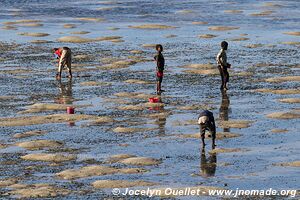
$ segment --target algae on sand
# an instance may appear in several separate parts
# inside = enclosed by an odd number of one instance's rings
[[[14,138],[24,138],[28,137],[35,136],[43,135],[47,133],[47,131],[37,130],[33,131],[30,131],[22,133],[18,133],[13,135]]]
[[[161,163],[161,161],[153,158],[143,157],[129,157],[131,158],[127,158],[119,161],[117,161],[123,164],[129,165],[144,166],[157,165]]]
[[[20,33],[18,34],[24,36],[39,37],[43,37],[51,35],[47,33],[37,33],[23,32],[24,33]]]
[[[300,89],[268,89],[262,88],[260,89],[255,89],[254,92],[270,93],[277,94],[282,94],[280,95],[289,94],[300,94]]]
[[[69,194],[70,194],[71,191],[67,189],[63,188],[60,188],[56,186],[45,184],[36,184],[32,185],[25,185],[20,188],[15,189],[6,194],[9,195],[16,195],[22,198],[46,198],[52,198],[60,196],[65,196]]]
[[[116,168],[105,166],[99,166],[93,165],[95,166],[89,166],[83,167],[79,169],[71,169],[65,170],[56,174],[59,178],[66,179],[75,179],[88,177],[95,176],[101,176],[115,174],[119,173],[122,174],[128,174],[141,173],[146,172],[146,170],[141,168]]]
[[[287,98],[283,99],[279,99],[278,101],[284,103],[300,103],[300,98]]]
[[[54,148],[63,146],[63,143],[58,141],[46,140],[31,140],[33,141],[28,141],[16,143],[15,145],[29,150],[34,150],[48,148]]]
[[[286,77],[281,77],[267,78],[266,81],[269,82],[278,83],[285,82],[300,81],[300,76],[284,76]]]
[[[213,26],[208,28],[210,29],[208,30],[217,31],[226,31],[239,29],[239,27],[231,26]]]
[[[223,128],[246,128],[250,127],[250,126],[252,122],[253,121],[243,120],[230,120],[228,121],[221,121],[219,122],[219,126]]]
[[[53,162],[63,162],[75,160],[77,157],[76,155],[62,154],[53,154],[41,153],[37,153],[35,154],[28,154],[24,156],[21,156],[22,159],[30,161],[36,161]]]
[[[240,135],[240,134],[228,132],[217,132],[216,135],[216,139],[221,139],[232,138],[239,137]],[[196,133],[194,134],[181,134],[180,136],[184,138],[194,138],[198,139],[201,138],[201,137],[200,133]],[[210,138],[211,137],[211,133],[210,132],[206,132],[205,136],[206,138]]]
[[[298,112],[274,112],[276,113],[272,113],[265,115],[269,118],[282,119],[296,119],[300,118],[300,113]]]
[[[279,163],[273,164],[277,166],[292,167],[300,167],[300,161],[294,161],[292,162],[287,162]]]
[[[142,25],[129,26],[130,28],[141,29],[173,29],[178,27],[166,25],[156,24],[144,24]]]

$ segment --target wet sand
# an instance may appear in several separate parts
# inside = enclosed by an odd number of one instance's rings
[[[162,189],[168,187],[176,188],[193,187],[206,191],[210,189],[299,189],[299,118],[300,78],[299,67],[299,3],[293,0],[256,2],[250,1],[176,1],[160,3],[149,1],[72,1],[69,5],[62,5],[55,0],[43,2],[43,6],[29,1],[25,5],[20,2],[1,1],[0,40],[0,134],[0,199],[51,197],[55,199],[94,199],[113,198],[110,188],[119,187]],[[200,109],[210,109],[214,113],[217,126],[217,148],[211,151],[211,136],[207,133],[206,148],[202,151],[197,118]],[[50,49],[62,46],[72,47],[74,79],[69,81],[64,70],[62,81],[55,81],[56,63]],[[157,42],[163,44],[166,67],[163,87],[166,91],[161,96],[162,103],[157,104],[149,103],[148,98],[155,97],[155,68],[153,59]],[[221,40],[229,40],[228,60],[232,64],[229,91],[222,93],[219,89],[220,79],[215,61]],[[201,197],[178,197],[178,199],[221,199],[201,195]],[[66,115],[66,106],[75,106],[75,115]],[[155,199],[174,197],[163,194]],[[124,199],[133,199],[128,196]]]

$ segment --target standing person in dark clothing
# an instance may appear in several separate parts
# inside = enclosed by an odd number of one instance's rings
[[[154,57],[155,61],[156,61],[156,65],[157,87],[157,94],[160,95],[163,90],[161,89],[161,85],[163,78],[164,73],[164,68],[165,62],[164,57],[162,53],[163,49],[162,45],[158,44],[156,46],[157,53]]]
[[[214,149],[216,145],[215,146],[216,133],[216,129],[215,122],[214,118],[213,113],[207,110],[205,110],[201,112],[198,118],[198,123],[200,126],[200,131],[203,147],[205,146],[205,141],[204,143],[205,136],[205,132],[206,130],[210,131],[210,132],[212,136],[212,149]]]
[[[228,63],[227,60],[226,50],[228,49],[228,43],[226,41],[222,41],[221,44],[221,49],[217,56],[217,61],[218,67],[220,74],[222,83],[220,89],[223,90],[228,90],[229,75],[228,70],[231,66],[232,65]]]

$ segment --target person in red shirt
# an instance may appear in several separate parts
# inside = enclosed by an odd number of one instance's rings
[[[56,79],[59,80],[61,79],[61,76],[63,68],[66,66],[68,70],[69,74],[69,78],[72,78],[71,64],[72,60],[71,55],[71,49],[67,47],[64,47],[60,48],[53,48],[53,52],[59,61],[58,64],[58,73],[56,75]]]

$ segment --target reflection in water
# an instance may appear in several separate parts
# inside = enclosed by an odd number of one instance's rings
[[[165,135],[166,118],[166,115],[159,115],[155,121],[155,124],[157,124],[159,129],[159,135]],[[163,104],[162,105],[150,108],[153,110],[159,111],[159,113],[164,113],[165,111]],[[160,96],[158,101],[162,103],[162,100]]]
[[[71,104],[73,103],[72,90],[72,81],[70,78],[69,81],[67,83],[63,83],[60,79],[58,82],[58,87],[60,92],[58,96],[55,100],[55,103],[62,104]]]
[[[228,121],[229,119],[229,109],[230,101],[228,96],[226,92],[227,91],[222,91],[222,99],[219,111],[219,119],[222,121]],[[224,127],[223,132],[230,132],[230,128],[225,128]]]
[[[205,148],[202,148],[201,155],[201,176],[207,177],[211,177],[215,175],[216,168],[217,164],[217,160],[216,153],[210,153],[208,159],[206,156],[205,152]]]

